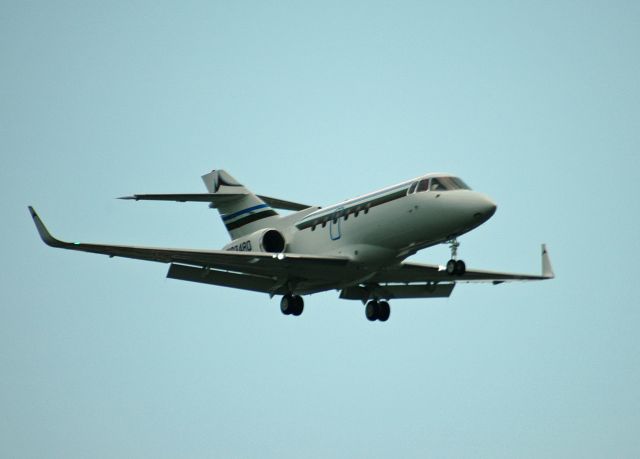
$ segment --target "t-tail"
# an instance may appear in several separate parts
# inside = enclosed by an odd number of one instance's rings
[[[209,192],[220,197],[211,203],[210,207],[217,208],[224,223],[232,239],[236,239],[261,229],[276,226],[280,217],[276,211],[261,199],[237,181],[224,170],[214,170],[209,173],[201,176]]]

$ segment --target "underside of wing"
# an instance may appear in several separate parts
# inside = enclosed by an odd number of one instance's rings
[[[450,275],[443,266],[435,265],[412,263],[403,263],[397,266],[378,272],[371,280],[372,282],[383,283],[404,283],[427,282],[488,282],[496,284],[505,282],[516,281],[530,281],[551,279],[555,277],[551,264],[546,246],[543,243],[541,253],[542,272],[538,275],[513,273],[484,270],[467,269],[463,275]]]
[[[364,302],[373,298],[390,300],[388,299],[415,298],[442,298],[450,296],[455,286],[453,282],[439,284],[431,282],[432,283],[400,284],[369,284],[349,287],[342,289],[340,296],[341,299],[359,300]]]
[[[245,274],[214,269],[209,269],[172,263],[168,271],[167,276],[169,278],[186,281],[195,282],[254,291],[266,293],[273,295],[280,294],[284,295],[290,291],[287,285],[275,276]]]
[[[49,246],[71,250],[102,254],[112,257],[121,257],[166,263],[172,264],[167,277],[200,282],[243,288],[275,294],[285,289],[302,293],[312,293],[330,288],[351,270],[348,258],[295,254],[201,250],[93,244],[61,241],[51,235],[33,208],[29,207],[32,216],[41,238]]]
[[[542,273],[538,275],[513,273],[482,270],[467,270],[463,275],[456,275],[448,274],[444,266],[412,263],[403,263],[377,272],[364,283],[360,285],[344,288],[341,293],[340,298],[366,301],[372,298],[376,299],[413,298],[427,298],[448,297],[457,283],[464,282],[474,282],[499,284],[504,282],[545,280],[553,278],[554,274],[546,247],[542,244]]]

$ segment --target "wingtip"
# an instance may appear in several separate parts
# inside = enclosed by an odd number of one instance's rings
[[[55,238],[51,235],[38,215],[35,210],[32,206],[28,206],[29,211],[34,221],[37,230],[43,242],[48,245],[54,247],[61,247],[67,244]]]
[[[137,200],[136,196],[124,196],[120,197],[115,198],[117,199],[124,200]]]
[[[552,267],[546,244],[543,243],[541,246],[542,258],[542,275],[544,278],[551,279],[555,278],[555,274]]]

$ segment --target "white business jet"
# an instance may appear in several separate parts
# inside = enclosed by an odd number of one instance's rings
[[[473,191],[459,178],[446,174],[429,174],[324,208],[311,206],[254,194],[223,170],[215,170],[201,177],[209,192],[201,194],[144,194],[129,196],[120,199],[210,203],[208,207],[217,208],[232,240],[221,250],[177,249],[64,242],[52,237],[33,208],[29,209],[41,238],[48,246],[122,257],[169,263],[168,278],[264,292],[271,296],[282,295],[280,306],[283,314],[298,316],[303,312],[303,296],[336,288],[341,298],[362,301],[368,321],[386,321],[390,315],[389,299],[449,297],[457,282],[489,282],[496,284],[510,281],[550,280],[554,275],[546,248],[542,245],[542,275],[530,275],[467,269],[465,263],[457,257],[458,237],[486,222],[496,212],[496,206],[486,195]],[[449,243],[452,257],[444,266],[412,263],[403,260],[420,250],[440,243]],[[288,215],[279,215],[274,208],[296,211]]]

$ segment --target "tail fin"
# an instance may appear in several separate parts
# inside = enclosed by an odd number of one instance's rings
[[[217,208],[224,223],[232,239],[244,236],[266,227],[274,226],[280,218],[277,213],[265,202],[242,185],[224,170],[215,170],[202,176],[205,185],[210,193],[222,196],[229,195],[229,199],[222,199],[210,206]]]

